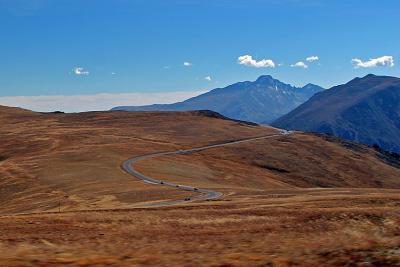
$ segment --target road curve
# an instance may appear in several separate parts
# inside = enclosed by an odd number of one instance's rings
[[[161,186],[166,186],[181,190],[192,192],[199,193],[200,195],[196,197],[185,198],[184,200],[177,200],[154,203],[146,205],[147,206],[155,207],[170,206],[190,202],[203,200],[210,200],[215,199],[221,197],[223,193],[207,189],[198,188],[191,186],[177,184],[161,180],[156,179],[145,175],[141,173],[134,168],[134,165],[136,162],[161,156],[185,154],[190,154],[198,152],[209,149],[239,144],[254,141],[276,137],[291,134],[291,131],[282,130],[279,134],[257,137],[232,141],[211,145],[189,149],[173,151],[171,152],[162,152],[137,156],[129,159],[122,163],[122,169],[129,174],[142,181],[146,183]]]

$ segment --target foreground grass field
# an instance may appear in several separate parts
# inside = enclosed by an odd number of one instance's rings
[[[390,190],[377,190],[331,189],[276,192],[239,200],[228,198],[218,201],[179,207],[167,208],[81,212],[24,216],[8,216],[0,218],[0,245],[2,266],[264,266],[397,266],[400,262],[400,191]]]
[[[78,114],[42,114],[0,106],[0,266],[313,266],[396,266],[400,264],[400,162],[389,154],[364,146],[328,137],[296,132],[290,135],[206,150],[197,153],[159,157],[138,162],[135,167],[146,175],[164,180],[224,192],[224,197],[212,201],[187,203],[179,206],[143,208],[149,204],[167,200],[181,200],[194,194],[167,187],[146,184],[121,171],[121,162],[134,156],[162,151],[171,151],[260,136],[276,135],[279,130],[225,119],[212,112],[147,112],[139,113],[117,112],[94,112]]]

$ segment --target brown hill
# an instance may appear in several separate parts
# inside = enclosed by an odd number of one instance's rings
[[[0,116],[14,116],[31,115],[39,115],[39,114],[32,111],[16,107],[12,107],[4,106],[0,105]]]
[[[13,109],[3,108],[4,112],[0,112],[0,199],[1,205],[0,212],[6,213],[15,212],[48,211],[58,210],[60,200],[64,210],[132,207],[143,202],[167,199],[184,198],[187,194],[181,191],[145,184],[124,173],[120,168],[121,163],[130,157],[151,152],[170,150],[201,145],[228,140],[270,134],[276,130],[224,119],[212,118],[216,115],[202,112],[160,113],[96,112],[76,114],[58,114],[54,113],[42,114]]]
[[[298,132],[291,135],[228,147],[218,148],[204,151],[198,154],[171,156],[143,161],[138,164],[138,169],[155,177],[162,178],[179,183],[197,184],[201,187],[213,187],[226,192],[239,194],[245,192],[252,192],[252,194],[259,194],[264,191],[293,188],[400,188],[400,160],[388,154],[383,154],[368,147],[330,137],[303,133]]]
[[[174,150],[201,146],[207,144],[278,133],[276,129],[247,124],[222,118],[206,112],[95,112],[75,114],[40,114],[14,109],[3,108],[0,112],[0,189],[1,213],[52,211],[57,211],[61,200],[61,210],[73,210],[135,207],[147,202],[169,199],[181,199],[189,194],[176,190],[142,183],[121,171],[120,165],[126,158],[151,152]],[[367,147],[309,134],[296,133],[292,135],[204,151],[198,154],[166,157],[141,162],[138,166],[145,174],[167,178],[178,183],[217,189],[227,194],[237,196],[287,189],[325,187],[359,187],[400,188],[400,170],[386,159],[384,155]]]
[[[301,133],[206,150],[195,154],[163,157],[139,162],[136,166],[146,174],[180,183],[211,188],[226,193],[221,199],[208,202],[193,202],[182,206],[143,208],[143,204],[166,199],[182,199],[191,193],[142,183],[120,171],[121,162],[133,156],[155,151],[174,150],[256,136],[276,134],[278,130],[232,121],[210,112],[148,113],[104,112],[73,114],[39,114],[9,108],[0,117],[0,266],[232,266],[336,266],[364,264],[367,260],[377,266],[394,266],[399,263],[399,216],[400,194],[398,189],[379,189],[383,187],[399,188],[399,176],[398,161],[390,155],[356,144],[322,136]],[[40,212],[37,214],[12,215],[19,212]]]

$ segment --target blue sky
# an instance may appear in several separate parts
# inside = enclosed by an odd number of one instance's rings
[[[369,73],[400,76],[400,69],[397,61],[400,57],[400,1],[393,0],[209,0],[28,0],[0,0],[0,96],[81,95],[132,93],[146,94],[151,93],[181,92],[196,93],[244,80],[253,80],[263,74],[269,74],[285,82],[300,86],[310,82],[329,87]],[[247,56],[247,65],[238,63],[238,58],[245,55],[252,56],[253,62]],[[318,56],[318,60],[311,62],[305,60],[311,56]],[[352,59],[360,59],[358,69]],[[381,59],[385,55],[393,58]],[[275,67],[269,65],[271,60]]]

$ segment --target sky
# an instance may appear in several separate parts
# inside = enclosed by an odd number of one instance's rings
[[[284,82],[298,86],[313,83],[327,88],[370,73],[400,77],[400,1],[394,0],[167,0],[0,0],[0,104],[25,107],[40,111],[62,110],[67,111],[101,110],[120,105],[137,105],[180,101],[211,89],[246,80],[254,80],[261,75],[268,74]]]

